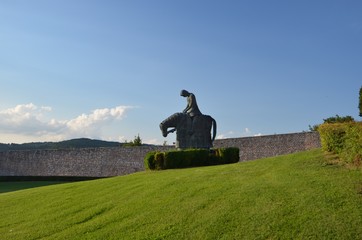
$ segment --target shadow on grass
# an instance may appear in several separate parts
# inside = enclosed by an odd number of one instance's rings
[[[0,182],[0,194],[3,193],[17,191],[26,189],[39,187],[56,184],[67,183],[64,181],[12,181],[2,181],[4,182]]]
[[[0,194],[3,193],[27,189],[57,184],[82,181],[98,179],[100,178],[88,177],[73,177],[51,176],[47,177],[39,176],[3,176],[1,177],[0,178]]]

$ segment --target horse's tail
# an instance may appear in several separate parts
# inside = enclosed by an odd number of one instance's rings
[[[216,137],[217,129],[217,125],[215,119],[214,120],[211,116],[212,121],[213,135],[211,141],[211,142],[215,142],[214,141]]]

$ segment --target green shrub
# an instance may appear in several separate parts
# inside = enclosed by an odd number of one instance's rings
[[[222,164],[229,163],[235,163],[239,161],[239,148],[221,148],[219,149],[211,150],[201,149],[197,149],[175,150],[164,152],[152,152],[146,155],[145,160],[145,165],[146,169],[156,170],[167,169],[181,168],[201,166],[205,166]]]
[[[208,161],[208,165],[218,165],[223,163],[220,160],[219,153],[219,149],[213,149],[209,151]]]
[[[346,161],[351,163],[355,163],[359,165],[361,160],[362,154],[362,123],[358,123],[351,125],[347,128],[345,136],[344,148],[341,152],[341,157]]]
[[[342,116],[342,117],[337,114],[336,116],[330,117],[322,120],[325,121],[322,123],[326,124],[341,123],[350,123],[355,122],[354,118],[353,117],[348,115],[346,116]],[[312,125],[314,126],[309,125],[309,131],[319,131],[318,129],[321,124],[315,124],[317,125]]]
[[[176,150],[172,150],[174,151],[169,151],[165,152],[165,159],[164,163],[165,165],[165,169],[180,168],[182,167],[182,162],[183,162],[185,157],[183,156],[183,152],[180,152]]]
[[[129,142],[126,141],[123,145],[124,146],[129,147],[142,146],[142,140],[139,135],[139,134],[136,136],[135,136],[133,141]]]
[[[320,134],[322,149],[326,151],[335,153],[340,154],[344,146],[346,131],[348,123],[324,123],[318,127],[318,131]]]
[[[324,123],[342,123],[353,122],[355,121],[353,117],[348,115],[346,116],[342,116],[342,117],[337,114],[335,117],[330,117],[326,119],[322,119],[324,120]]]
[[[155,156],[156,152],[154,151],[147,153],[144,159],[144,161],[145,169],[150,170],[154,170],[155,168]]]
[[[155,169],[158,170],[165,169],[164,166],[164,161],[165,153],[161,152],[156,152],[155,155]]]
[[[362,122],[350,122],[348,123],[338,123],[330,124],[326,123],[321,125],[318,130],[320,134],[322,149],[326,151],[338,154],[341,159],[347,162],[359,164],[361,160],[362,156]]]
[[[191,166],[207,166],[209,161],[209,156],[210,150],[204,149],[190,149],[192,150],[187,150],[188,154],[188,155],[191,159],[191,163],[190,161]]]
[[[235,163],[239,161],[239,148],[231,147],[229,148],[220,148],[219,151],[219,155],[221,159],[220,161],[223,163]]]
[[[197,166],[203,166],[207,165],[208,160],[209,156],[209,150],[201,149],[186,149],[188,150],[176,151],[178,150],[165,152],[165,169],[177,168],[181,168]]]

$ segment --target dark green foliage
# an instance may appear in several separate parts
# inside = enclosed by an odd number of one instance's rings
[[[309,131],[318,131],[319,124],[318,124],[311,126],[310,124],[309,126]]]
[[[144,159],[144,164],[146,169],[155,169],[155,156],[156,152],[152,151],[154,152],[151,152],[147,153]]]
[[[218,151],[218,155],[220,159],[221,162],[226,164],[229,163],[235,163],[239,161],[239,148],[231,147],[227,148],[221,148],[217,149]]]
[[[191,162],[191,165],[194,166],[205,166],[210,165],[209,161],[210,155],[210,150],[202,149],[201,149],[197,151],[191,156],[195,156],[194,157]]]
[[[337,114],[336,115],[336,116],[331,117],[324,119],[323,118],[324,124],[329,123],[327,124],[338,123],[346,123],[355,122],[354,118],[351,116],[346,116],[342,117]],[[319,129],[318,129],[321,124],[317,124],[312,126],[310,124],[309,127],[309,131],[319,131]]]
[[[359,91],[359,116],[362,117],[362,86]]]
[[[146,169],[156,170],[165,169],[185,168],[190,167],[205,166],[222,164],[231,163],[235,163],[239,161],[239,148],[221,148],[219,149],[210,150],[202,149],[175,150],[164,152],[152,152],[146,155],[145,159],[145,163]],[[152,161],[156,162],[152,165]]]
[[[137,137],[136,135],[133,141],[133,145],[136,146],[141,146],[142,144],[142,140],[139,135],[138,133]]]
[[[139,135],[139,134],[136,136],[135,136],[133,141],[124,143],[124,146],[132,146],[130,147],[138,146],[142,146],[142,140]]]
[[[335,117],[330,117],[326,119],[322,119],[324,120],[324,123],[339,123],[354,122],[354,118],[352,116],[348,116],[342,117],[337,114]]]
[[[165,152],[165,169],[181,168],[199,166],[205,166],[210,164],[208,164],[209,154],[209,150],[201,149],[187,149],[189,150],[177,151],[171,151]]]
[[[155,169],[158,170],[164,169],[164,153],[160,152],[156,152],[155,155],[154,160],[155,158]]]
[[[180,152],[175,150],[173,151],[169,151],[164,153],[165,157],[165,169],[180,168],[184,167],[182,166],[185,165],[190,164],[190,161],[186,158],[187,153],[183,151],[184,152]]]
[[[219,154],[219,149],[212,149],[211,151],[210,149],[208,161],[209,165],[218,165],[223,164],[222,158],[221,160]],[[239,162],[239,158],[238,156],[238,160]]]

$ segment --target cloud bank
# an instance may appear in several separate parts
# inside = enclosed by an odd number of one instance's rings
[[[103,128],[115,121],[123,119],[123,118],[128,110],[134,108],[131,106],[119,106],[112,108],[95,109],[90,114],[82,114],[72,119],[66,120],[49,119],[47,116],[52,110],[52,108],[48,106],[37,106],[32,103],[19,105],[15,107],[0,111],[0,134],[8,138],[12,136],[14,140],[10,142],[18,142],[15,140],[20,138],[25,139],[44,139],[40,141],[55,141],[79,137],[95,137],[100,136]]]

